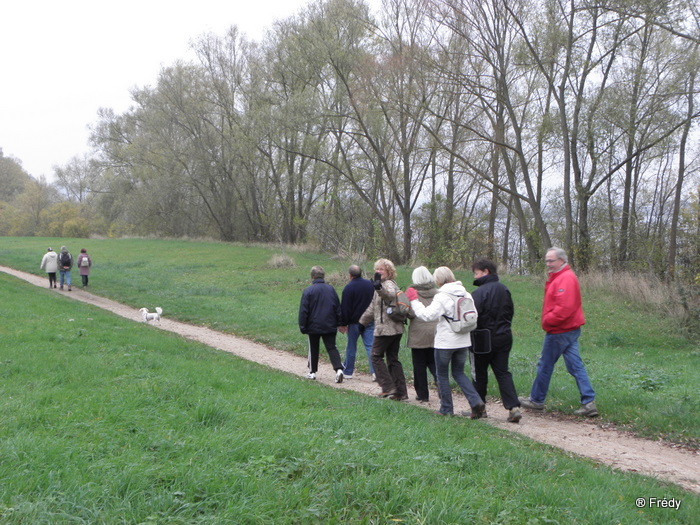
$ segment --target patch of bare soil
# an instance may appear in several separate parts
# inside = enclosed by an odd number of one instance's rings
[[[700,493],[700,452],[683,449],[664,442],[641,439],[620,431],[599,420],[568,418],[546,413],[523,412],[523,418],[519,424],[506,423],[507,412],[500,403],[490,402],[487,406],[488,418],[483,421],[504,430],[521,434],[535,440],[625,471],[635,472],[672,482],[690,491]],[[165,311],[165,318],[159,323],[151,323],[153,327],[172,332],[184,337],[281,371],[293,371],[303,378],[307,372],[307,359],[234,336],[209,329],[169,320]],[[348,389],[368,395],[377,395],[380,389],[367,375],[358,373],[341,384],[335,384],[335,373],[327,363],[322,363],[316,380],[335,388]],[[144,322],[137,309],[95,295],[75,287],[72,292],[60,292],[73,299],[89,303],[136,322]],[[0,270],[35,285],[48,287],[48,279],[0,266]],[[411,398],[408,403],[435,411],[439,408],[437,394],[433,390],[430,403],[420,403]],[[455,413],[470,410],[466,400],[460,395],[454,395]]]

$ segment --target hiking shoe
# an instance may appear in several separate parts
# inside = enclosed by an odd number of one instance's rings
[[[522,407],[533,410],[537,410],[540,411],[544,410],[544,403],[538,403],[531,400],[530,397],[519,397],[518,399]]]
[[[312,380],[316,380],[316,374],[312,372],[311,372],[306,375],[306,378]]]
[[[513,407],[515,408],[510,409],[507,419],[508,422],[517,423],[521,420],[522,416],[522,415],[518,407]]]
[[[473,406],[470,416],[471,419],[478,419],[485,418],[487,417],[485,404],[481,404],[474,407]]]
[[[481,419],[488,418],[488,413],[484,410],[483,414],[478,417],[476,417],[474,410],[469,410],[471,411],[460,411],[459,414],[460,416],[472,419]]]
[[[389,398],[393,400],[400,401],[408,400],[408,395],[404,394],[403,395],[399,394],[393,394],[395,395],[390,395]]]
[[[598,416],[598,412],[595,403],[593,401],[586,404],[582,404],[581,408],[574,411],[575,416],[576,415],[590,417]]]
[[[336,373],[335,383],[342,383],[344,378],[343,370],[342,369],[338,369]]]

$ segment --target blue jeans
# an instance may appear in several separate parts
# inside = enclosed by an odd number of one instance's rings
[[[559,358],[563,356],[567,370],[574,378],[580,393],[581,404],[586,404],[595,400],[595,394],[579,353],[578,339],[581,332],[581,328],[560,334],[546,334],[543,345],[542,352],[537,367],[537,374],[531,389],[530,398],[533,402],[544,403],[548,390],[554,367]]]
[[[355,368],[355,364],[358,340],[361,336],[367,355],[370,369],[370,374],[374,373],[371,357],[371,352],[374,336],[374,322],[365,327],[364,331],[360,333],[360,323],[353,323],[348,325],[347,330],[347,341],[344,368],[344,375],[353,375]]]
[[[449,376],[449,372],[450,364],[452,369],[452,376],[460,388],[467,399],[472,409],[476,406],[484,404],[482,400],[464,371],[468,353],[468,348],[450,349],[439,349],[435,348],[435,360],[437,375],[437,380],[441,403],[440,410],[440,414],[453,414],[454,411]]]
[[[64,284],[64,280],[66,285],[71,286],[71,274],[70,270],[66,271],[61,270],[59,273],[60,275],[60,281],[59,283],[62,288]]]

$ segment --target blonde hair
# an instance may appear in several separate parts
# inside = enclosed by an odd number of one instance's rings
[[[440,287],[447,283],[453,282],[457,281],[451,269],[445,266],[441,266],[436,269],[433,274],[436,285]]]
[[[377,260],[374,264],[374,269],[376,272],[379,268],[383,268],[386,270],[387,278],[393,280],[396,278],[396,269],[394,265],[390,260],[383,258]]]
[[[432,275],[429,271],[425,266],[419,266],[413,270],[412,277],[412,283],[416,285],[435,285],[435,281]]]

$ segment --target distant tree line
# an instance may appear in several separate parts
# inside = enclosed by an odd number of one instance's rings
[[[316,0],[294,16],[276,23],[261,42],[250,41],[233,26],[225,35],[203,35],[194,45],[196,60],[179,62],[162,70],[155,84],[132,91],[133,106],[121,115],[104,108],[92,128],[93,155],[56,169],[56,185],[31,180],[23,191],[2,186],[0,228],[4,234],[45,234],[47,221],[60,219],[89,234],[212,237],[227,241],[313,243],[336,253],[384,255],[399,263],[418,260],[427,264],[468,265],[475,256],[487,255],[512,271],[533,271],[550,245],[565,247],[580,270],[600,268],[652,272],[665,278],[700,276],[699,140],[698,71],[700,64],[700,11],[694,1],[385,0],[381,13],[373,14],[362,0]]]

